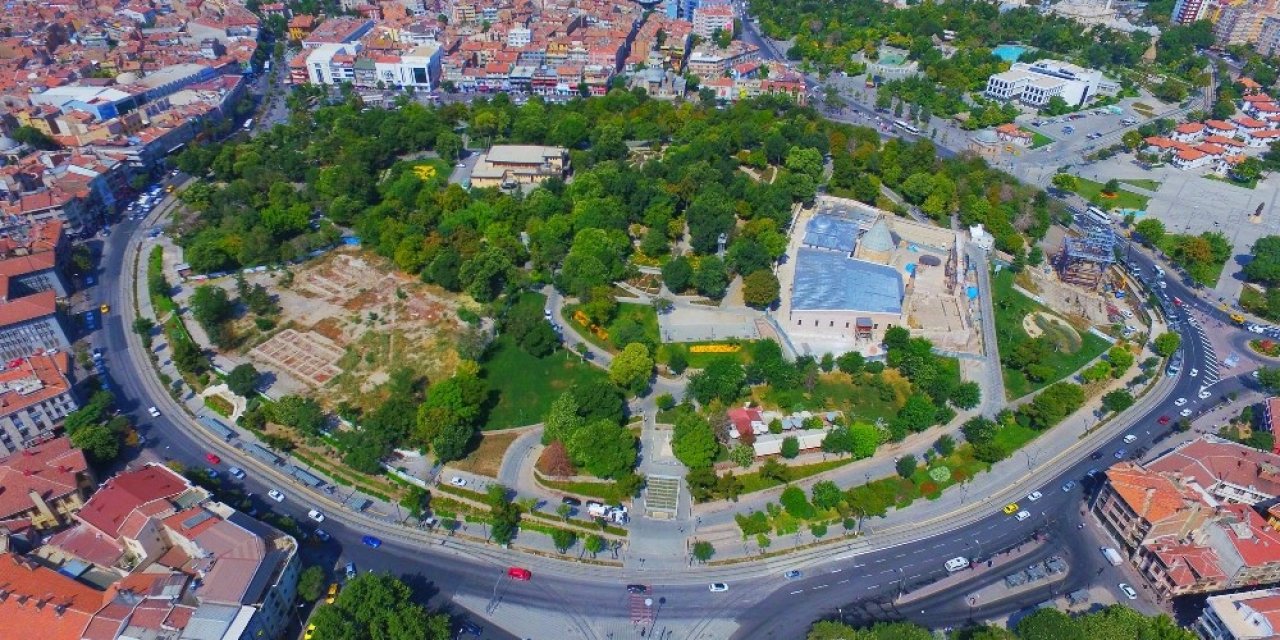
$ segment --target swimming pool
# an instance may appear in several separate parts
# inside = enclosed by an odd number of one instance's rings
[[[1025,46],[1014,44],[1001,44],[993,49],[992,53],[996,56],[1007,62],[1016,62],[1027,50]]]

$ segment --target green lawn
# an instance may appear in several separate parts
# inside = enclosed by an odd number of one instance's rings
[[[1083,178],[1077,177],[1078,184],[1076,192],[1085,199],[1105,209],[1123,209],[1146,210],[1149,198],[1125,190],[1121,188],[1115,197],[1102,197],[1103,183],[1097,182]]]
[[[504,335],[496,339],[482,365],[482,373],[489,385],[491,395],[487,422],[483,429],[496,429],[531,424],[541,421],[556,397],[576,383],[606,378],[605,372],[589,364],[583,363],[579,356],[568,351],[561,349],[544,358],[535,358],[517,347],[511,339]],[[536,293],[525,293],[517,304],[535,305],[539,309],[544,308],[545,297]]]
[[[656,346],[661,343],[655,308],[648,304],[632,303],[621,303],[614,319],[604,328],[610,339],[603,339],[573,318],[580,305],[574,304],[564,305],[563,316],[576,332],[593,345],[611,352],[619,352],[624,345],[618,345],[613,342],[620,325],[632,320],[641,326],[644,337]]]
[[[855,461],[855,457],[848,456],[840,458],[806,465],[788,466],[791,482],[793,482],[846,465]],[[783,484],[771,478],[762,477],[758,472],[753,472],[735,476],[743,483],[742,495],[771,488]]]
[[[802,388],[781,390],[766,386],[758,388],[759,399],[767,407],[777,407],[785,412],[838,410],[843,411],[848,417],[873,422],[879,419],[891,420],[900,407],[897,397],[905,398],[909,391],[909,383],[887,370],[881,374],[897,391],[896,397],[887,399],[869,384],[853,381],[849,376],[839,373],[819,375],[812,392],[807,392]],[[954,375],[959,376],[958,363],[956,363]],[[949,370],[943,375],[951,375]]]
[[[1211,174],[1207,174],[1203,176],[1207,179],[1213,180],[1241,188],[1251,189],[1255,189],[1258,183],[1259,179],[1255,178],[1245,182],[1240,182],[1236,180]]]
[[[1123,179],[1119,181],[1124,184],[1129,184],[1150,191],[1156,191],[1161,186],[1161,182],[1153,179]]]
[[[750,362],[750,353],[751,345],[756,341],[734,340],[684,343],[667,343],[660,346],[657,359],[660,363],[669,363],[672,353],[679,351],[684,354],[689,368],[699,369],[704,368],[716,360],[725,359],[736,360],[744,365]],[[741,347],[738,351],[729,353],[692,353],[689,348],[699,345],[712,345],[720,345],[736,344]]]
[[[994,311],[998,345],[1002,354],[1007,354],[1021,343],[1031,339],[1022,326],[1022,319],[1030,313],[1049,311],[1046,307],[1013,290],[1013,273],[1006,268],[992,277]],[[1097,357],[1109,347],[1108,342],[1088,331],[1080,331],[1080,348],[1073,352],[1060,348],[1052,359],[1039,363],[1052,367],[1052,373],[1046,380],[1039,382],[1028,379],[1023,371],[1006,366],[1002,367],[1007,399],[1015,399],[1062,379]]]
[[[1023,129],[1023,131],[1027,131],[1033,135],[1033,143],[1031,147],[1032,149],[1039,148],[1054,142],[1054,139],[1039,132]]]

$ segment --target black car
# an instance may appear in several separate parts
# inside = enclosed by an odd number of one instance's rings
[[[1103,457],[1103,453],[1099,451],[1095,451],[1092,455],[1091,453],[1090,459],[1095,460],[1101,459]]]
[[[648,589],[647,585],[637,584],[630,584],[626,586],[628,592],[634,594],[644,594],[648,593]]]
[[[459,634],[470,634],[478,637],[483,634],[484,628],[468,620],[464,620],[460,625],[459,630]]]
[[[561,499],[563,504],[569,505],[577,507],[582,505],[582,501],[574,497],[566,496]]]

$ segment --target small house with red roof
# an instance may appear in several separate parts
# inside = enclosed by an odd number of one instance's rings
[[[1171,133],[1169,137],[1174,140],[1189,143],[1194,143],[1202,139],[1205,134],[1205,125],[1198,122],[1189,122],[1178,125]]]

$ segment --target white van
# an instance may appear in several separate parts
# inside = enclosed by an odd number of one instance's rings
[[[970,565],[970,561],[966,558],[962,557],[957,557],[946,561],[945,566],[948,572],[952,572],[953,573],[965,569]]]

